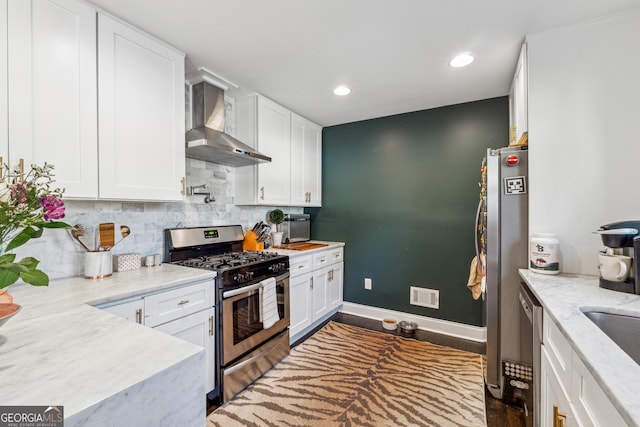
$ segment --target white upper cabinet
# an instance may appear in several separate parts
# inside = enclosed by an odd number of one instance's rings
[[[263,154],[272,158],[272,162],[236,168],[235,204],[282,206],[287,206],[290,202],[290,175],[291,167],[290,138],[291,114],[289,110],[258,94],[254,94],[236,100],[236,137],[243,142],[253,147]]]
[[[99,13],[98,18],[98,91],[100,182],[99,197],[105,199],[165,200],[183,200],[185,168],[184,55],[125,24]]]
[[[302,206],[321,206],[321,127],[258,94],[254,94],[236,100],[236,137],[272,159],[272,163],[261,163],[257,165],[236,168],[235,203],[241,205]]]
[[[291,120],[291,206],[321,207],[321,174],[322,146],[321,136],[322,128],[314,123],[292,112]]]
[[[523,43],[518,60],[514,76],[510,93],[510,121],[513,143],[519,142],[524,132],[528,132],[528,77],[527,54],[527,45]]]
[[[8,46],[8,72],[6,78],[2,78],[3,85],[8,81],[8,97],[0,97],[8,100],[8,141],[0,142],[1,152],[10,156],[8,162],[13,169],[17,168],[21,160],[27,170],[34,163],[40,165],[46,162],[54,165],[56,184],[65,188],[65,197],[92,198],[97,197],[97,106],[96,71],[96,11],[89,4],[74,0],[8,0],[8,43],[3,45]],[[7,56],[2,54],[4,62]]]

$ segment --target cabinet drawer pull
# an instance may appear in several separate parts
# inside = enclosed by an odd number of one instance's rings
[[[212,336],[214,335],[214,318],[215,317],[211,316],[209,318],[209,335]]]
[[[558,405],[553,405],[553,427],[566,427],[564,423],[566,419],[566,414],[561,413],[560,414]]]
[[[182,300],[177,304],[179,305],[183,305],[189,303],[189,300]]]
[[[298,269],[302,269],[306,267],[304,265],[300,265],[299,264]]]
[[[136,323],[141,324],[142,324],[142,309],[137,309],[135,313],[136,319]]]

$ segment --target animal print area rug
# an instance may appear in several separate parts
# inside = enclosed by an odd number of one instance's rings
[[[331,321],[314,335],[293,349],[287,357],[241,393],[208,416],[207,427],[252,426],[441,426],[486,426],[482,364],[480,355],[388,334],[374,332]]]

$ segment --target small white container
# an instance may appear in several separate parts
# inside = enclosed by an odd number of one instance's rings
[[[393,319],[390,319],[386,318],[382,320],[382,325],[384,329],[389,330],[396,330],[397,328],[397,321]]]
[[[554,233],[533,233],[530,242],[530,261],[529,268],[532,272],[552,275],[560,273],[560,244]]]
[[[112,268],[112,256],[111,251],[93,251],[89,252],[85,252],[84,278],[89,279],[102,279],[111,276],[113,271]]]

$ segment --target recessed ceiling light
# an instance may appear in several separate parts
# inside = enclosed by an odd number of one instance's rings
[[[466,66],[470,64],[474,61],[474,57],[468,52],[467,52],[459,54],[452,59],[450,60],[449,65],[452,67],[457,68]]]
[[[349,87],[345,86],[337,86],[333,91],[334,94],[338,96],[343,96],[348,95],[351,91],[351,89]]]

